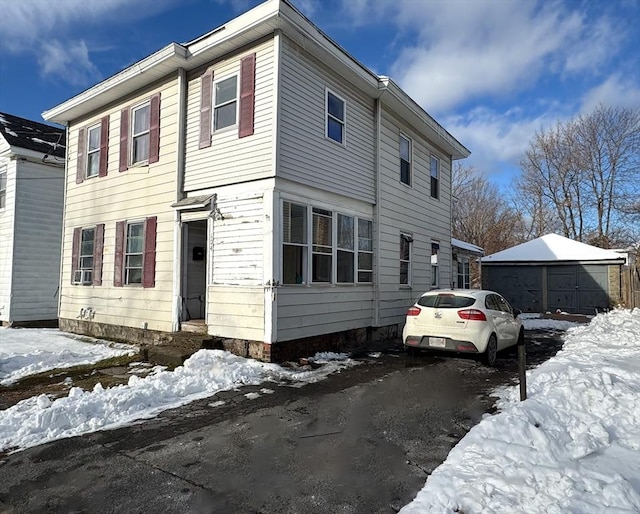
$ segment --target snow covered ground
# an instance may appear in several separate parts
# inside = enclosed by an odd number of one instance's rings
[[[244,385],[256,385],[266,381],[291,383],[298,385],[317,381],[345,367],[357,364],[345,354],[321,353],[309,360],[324,364],[317,369],[295,370],[239,357],[220,350],[200,350],[174,371],[166,371],[161,367],[155,367],[145,377],[131,376],[127,384],[104,388],[98,383],[90,392],[72,386],[67,396],[52,400],[44,394],[24,400],[0,413],[0,451],[22,449],[58,439],[114,428],[156,416],[162,411]],[[104,347],[99,357],[95,350],[99,346],[69,338],[57,331],[44,331],[7,329],[1,333],[1,345],[6,356],[3,360],[7,376],[16,377],[54,367],[60,367],[62,358],[68,358],[74,364],[99,360],[119,353],[131,351],[131,347],[117,349]],[[30,343],[22,346],[23,355],[19,354],[21,343]],[[38,350],[27,350],[31,345]],[[13,344],[11,337],[19,338]],[[255,392],[250,398],[260,396]]]
[[[401,510],[402,514],[460,512],[469,513],[492,512],[527,513],[640,513],[640,309],[614,311],[596,316],[589,325],[580,325],[569,330],[562,350],[553,358],[527,373],[528,399],[520,403],[518,387],[500,389],[499,413],[486,417],[466,435],[450,453],[446,461],[433,472],[413,502]]]
[[[0,386],[9,385],[24,377],[57,368],[66,368],[78,365],[91,364],[108,358],[137,353],[137,348],[133,346],[76,336],[53,329],[16,329],[0,327]]]

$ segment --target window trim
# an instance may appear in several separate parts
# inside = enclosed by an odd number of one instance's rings
[[[346,138],[347,116],[347,100],[329,88],[325,86],[325,111],[324,115],[325,135],[325,139],[342,146],[346,148]],[[333,95],[343,103],[343,121],[337,118],[329,113],[329,94]],[[341,124],[342,128],[342,141],[338,141],[329,136],[329,119],[330,117]]]
[[[399,265],[400,263],[399,269],[400,273],[399,278],[399,285],[402,287],[411,287],[412,283],[412,262],[413,244],[414,240],[412,235],[408,232],[404,232],[400,231]],[[402,250],[402,244],[403,240],[407,242],[409,251],[408,259],[403,259]],[[407,282],[402,282],[402,265],[405,261],[407,264]]]
[[[236,72],[225,76],[221,78],[214,78],[211,85],[211,134],[220,133],[237,128],[239,123],[240,85],[240,73]],[[216,85],[235,77],[236,81],[236,90],[234,99],[221,103],[220,105],[216,104]],[[235,102],[235,118],[233,124],[217,129],[216,128],[216,112],[218,108],[231,104],[233,102]]]
[[[434,155],[430,155],[430,197],[439,200],[440,198],[440,159]],[[434,162],[436,166],[436,173],[434,177]]]
[[[141,103],[131,107],[130,114],[129,157],[130,166],[139,165],[144,165],[148,163],[151,149],[151,119],[152,113],[151,99],[148,99]],[[135,126],[135,112],[147,106],[149,110],[149,123],[146,130],[138,134],[134,134]],[[136,138],[142,137],[146,135],[148,139],[147,152],[147,157],[136,161],[134,156],[135,142]]]
[[[413,179],[412,181],[413,169],[412,163],[413,161],[413,145],[412,139],[405,135],[404,133],[400,132],[399,135],[399,145],[400,175],[400,182],[408,186],[408,187],[412,187]],[[408,161],[402,158],[401,147],[403,139],[407,141],[408,145],[409,159]],[[408,174],[408,182],[402,181],[402,163],[403,161],[407,162],[409,167]]]
[[[100,176],[100,166],[102,143],[102,122],[89,126],[86,130],[86,157],[85,155],[86,162],[85,179],[95,178]],[[98,130],[98,145],[96,149],[90,150],[91,132],[95,130]],[[97,155],[97,168],[95,174],[90,174],[90,159],[92,155]]]

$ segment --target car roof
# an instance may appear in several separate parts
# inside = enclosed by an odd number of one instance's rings
[[[420,297],[425,296],[443,294],[452,294],[458,296],[467,296],[477,298],[481,298],[489,294],[499,294],[491,290],[469,289],[435,289],[424,293]]]

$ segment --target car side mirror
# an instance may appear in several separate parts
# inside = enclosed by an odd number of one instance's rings
[[[514,318],[518,317],[523,312],[519,309],[515,308],[513,310],[513,314]]]

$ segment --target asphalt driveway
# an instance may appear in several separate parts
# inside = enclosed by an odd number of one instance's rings
[[[475,359],[429,354],[411,356],[392,350],[377,357],[364,357],[362,364],[315,384],[298,387],[269,384],[227,392],[164,413],[157,418],[133,426],[54,442],[10,455],[0,460],[0,512],[63,512],[272,513],[391,513],[408,503],[422,487],[429,473],[439,465],[457,442],[494,405],[489,393],[497,385],[513,383],[517,369],[516,351],[500,354],[496,369],[486,368]],[[527,336],[528,360],[533,365],[546,360],[561,347],[560,335],[534,331]],[[255,391],[259,396],[251,400],[245,394]]]

